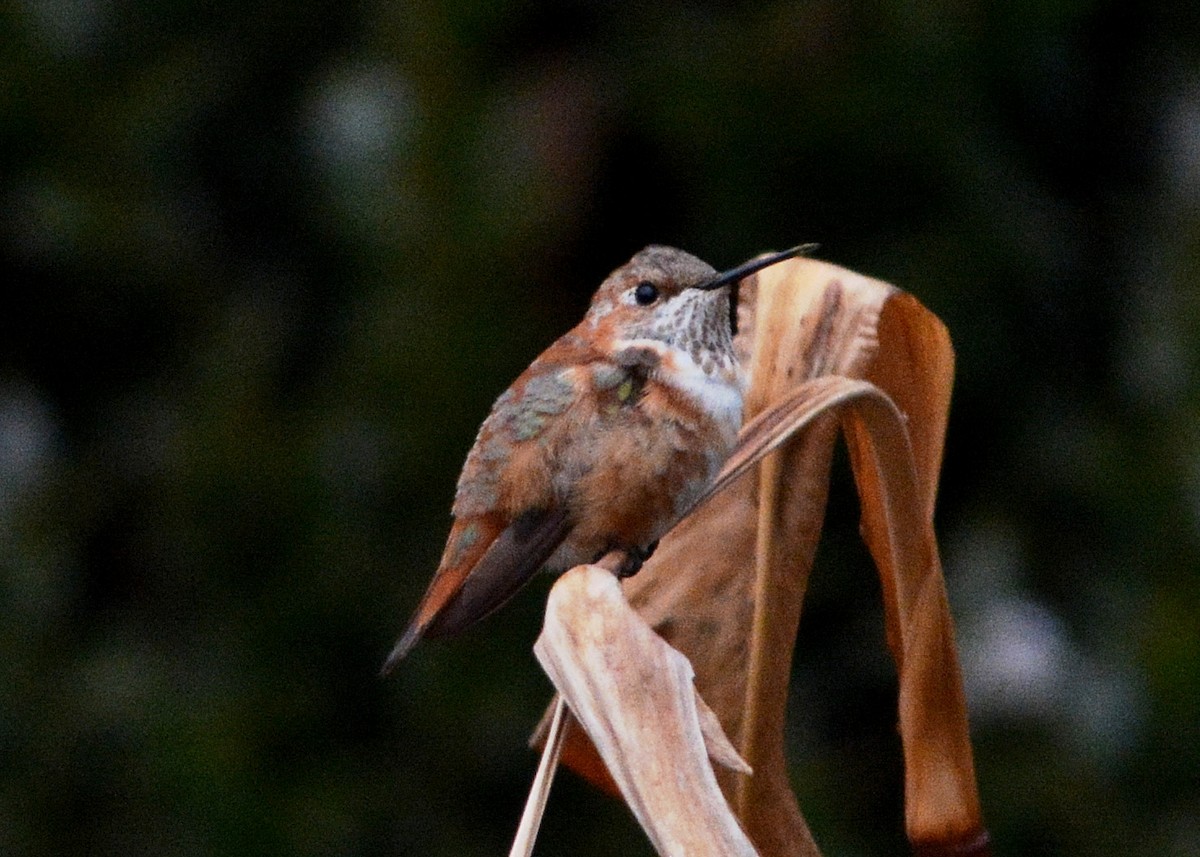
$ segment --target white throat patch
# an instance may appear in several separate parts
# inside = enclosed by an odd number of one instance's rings
[[[707,372],[697,363],[687,351],[657,339],[638,338],[617,340],[616,349],[633,348],[650,349],[659,355],[664,364],[673,367],[671,372],[655,372],[655,379],[680,391],[700,407],[724,428],[734,434],[740,429],[743,417],[745,382],[743,374],[735,364]]]

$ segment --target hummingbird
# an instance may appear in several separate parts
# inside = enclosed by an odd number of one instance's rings
[[[732,346],[730,287],[757,271],[810,250],[810,244],[756,259],[722,273],[689,253],[670,247],[651,244],[614,271],[599,286],[582,321],[541,353],[495,402],[466,459],[451,508],[453,521],[440,564],[412,619],[382,668],[386,676],[420,639],[457,633],[499,608],[542,567],[557,573],[619,550],[624,556],[615,571],[622,577],[636,574],[659,540],[710,484],[733,448],[741,424],[746,380]]]

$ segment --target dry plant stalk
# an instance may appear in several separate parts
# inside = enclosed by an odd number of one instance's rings
[[[508,857],[531,857],[553,779],[559,762],[565,731],[567,712],[564,699],[558,694],[553,704],[543,754],[510,852]]]
[[[800,259],[768,269],[742,286],[738,347],[752,379],[746,402],[747,420],[737,448],[705,503],[670,533],[640,573],[626,583],[625,593],[644,621],[690,660],[696,686],[755,775],[718,772],[717,780],[757,853],[771,857],[819,854],[789,785],[783,739],[791,660],[803,599],[823,522],[834,443],[844,433],[862,505],[862,531],[881,577],[887,637],[899,675],[899,724],[905,763],[906,834],[918,855],[987,855],[988,849],[977,793],[959,666],[933,526],[933,514],[953,373],[953,351],[942,323],[911,297],[884,283],[824,263]],[[620,790],[638,814],[619,768],[658,763],[653,735],[614,756],[611,747],[597,748],[569,717],[562,761],[602,787]],[[707,853],[660,849],[661,854]]]

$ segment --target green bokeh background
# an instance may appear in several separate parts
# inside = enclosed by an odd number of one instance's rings
[[[602,276],[647,242],[677,244],[723,268],[768,248],[818,240],[822,257],[909,288],[950,326],[960,362],[938,518],[969,690],[981,791],[998,855],[1199,855],[1200,842],[1200,8],[1191,2],[598,2],[354,2],[15,0],[0,11],[0,812],[0,855],[503,855],[536,763],[524,743],[550,692],[530,653],[547,579],[471,634],[419,648],[389,682],[375,672],[437,563],[458,467],[490,402],[537,352],[576,321]],[[796,791],[829,857],[904,853],[894,677],[883,645],[877,582],[856,535],[856,501],[842,461],[797,652],[789,738]],[[540,854],[651,854],[626,810],[565,775],[553,794]]]

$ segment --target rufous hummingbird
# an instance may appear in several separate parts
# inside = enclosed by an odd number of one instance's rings
[[[543,566],[555,572],[595,560],[615,549],[626,554],[617,574],[635,574],[661,537],[711,483],[733,447],[741,425],[745,379],[733,349],[729,288],[748,275],[811,249],[806,244],[720,273],[693,255],[667,246],[648,246],[610,274],[599,287],[582,322],[551,345],[497,399],[464,463],[452,508],[453,522],[438,570],[410,622],[382,668],[386,675],[420,638],[448,635],[463,629],[499,608]]]

